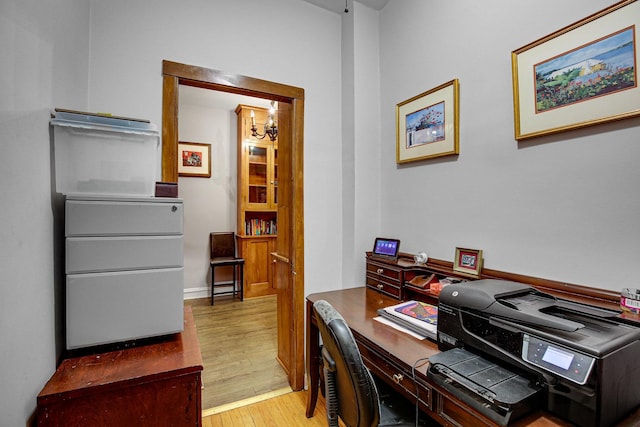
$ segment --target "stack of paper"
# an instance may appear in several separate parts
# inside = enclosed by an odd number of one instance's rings
[[[438,309],[436,306],[419,301],[412,300],[377,310],[379,315],[420,335],[436,340],[437,338],[437,319]]]

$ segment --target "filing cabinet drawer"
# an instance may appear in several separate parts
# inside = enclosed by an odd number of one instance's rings
[[[119,272],[80,274],[66,275],[66,310],[67,348],[71,349],[130,340],[183,331],[183,268],[138,270]]]
[[[66,200],[65,225],[66,237],[75,236],[135,235],[154,235],[183,234],[183,205],[181,199],[149,198],[138,198],[110,200],[106,199],[76,198],[70,197]]]
[[[66,239],[66,274],[93,272],[118,271],[124,270],[183,267],[183,236],[177,235],[175,236],[135,236],[113,237],[71,237]]]

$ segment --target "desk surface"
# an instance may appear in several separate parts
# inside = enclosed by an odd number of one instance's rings
[[[380,293],[364,287],[360,287],[343,290],[312,294],[307,298],[311,303],[323,299],[329,302],[345,319],[353,333],[363,339],[371,341],[383,350],[388,353],[390,357],[398,359],[411,367],[418,359],[431,356],[439,352],[437,344],[433,341],[416,339],[408,334],[398,331],[391,327],[373,319],[378,316],[377,310],[398,303],[397,300]]]
[[[389,360],[411,367],[421,358],[430,357],[439,352],[437,344],[433,341],[416,339],[408,334],[396,330],[389,326],[373,320],[377,315],[377,309],[398,303],[398,301],[366,287],[358,287],[349,289],[312,294],[307,297],[309,304],[322,299],[327,301],[337,309],[342,315],[354,334],[356,340],[368,342],[380,349],[382,353],[386,353]],[[514,426],[533,426],[537,427],[566,426],[570,424],[543,411],[538,411],[512,424]],[[619,425],[627,427],[640,425],[640,411],[636,411],[633,415]],[[426,377],[427,365],[416,368],[416,374],[425,381],[430,382]],[[444,394],[447,392],[438,390]]]

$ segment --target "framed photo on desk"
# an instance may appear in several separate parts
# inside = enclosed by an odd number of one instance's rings
[[[460,248],[456,248],[454,263],[454,271],[470,274],[478,276],[480,274],[482,267],[482,250]]]

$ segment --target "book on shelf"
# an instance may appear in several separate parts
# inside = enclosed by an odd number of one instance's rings
[[[255,218],[253,219],[247,219],[245,222],[245,234],[250,236],[269,235],[277,235],[277,222],[274,220],[257,219]]]
[[[411,300],[377,310],[379,315],[422,336],[436,340],[437,338],[437,320],[438,308],[433,305],[419,301]]]

